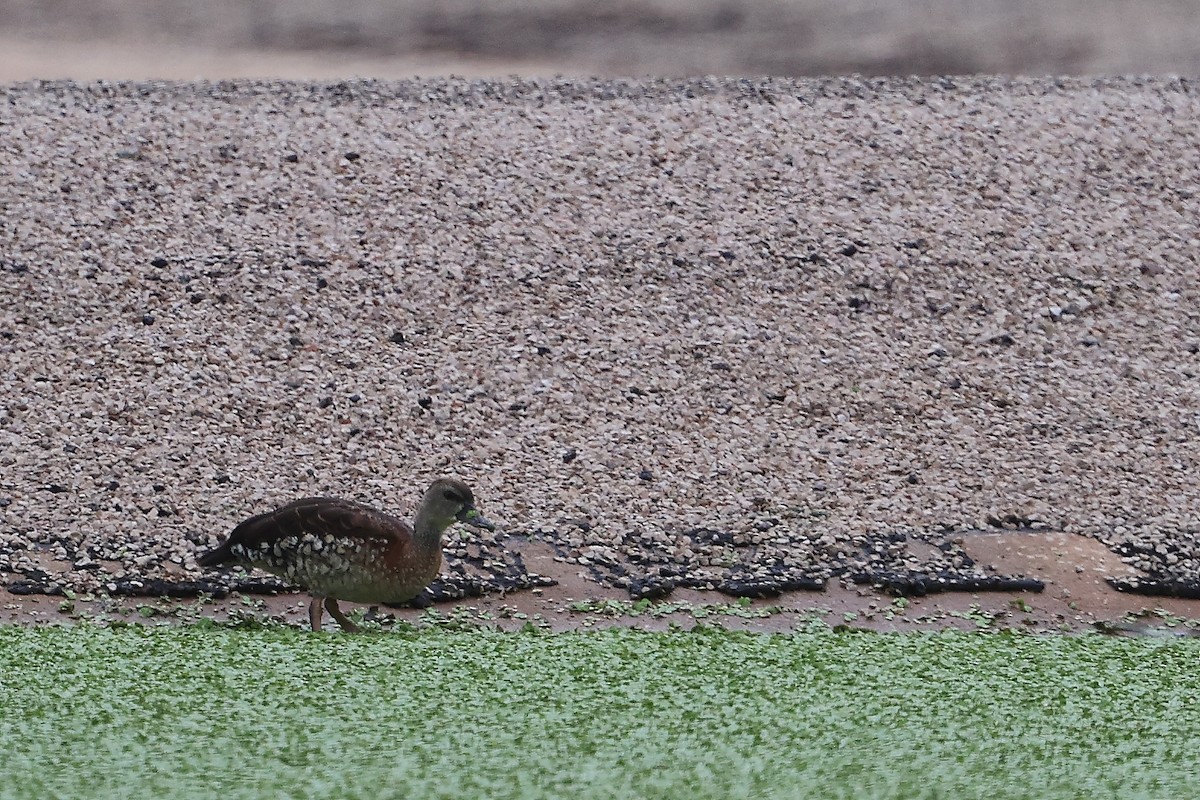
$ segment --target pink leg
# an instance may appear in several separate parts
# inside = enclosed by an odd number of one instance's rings
[[[353,633],[360,631],[359,627],[352,621],[340,610],[336,598],[331,597],[324,599],[324,606],[338,623],[344,631]]]
[[[314,632],[320,632],[322,629],[322,606],[323,598],[313,596],[309,606],[309,616],[311,628]]]

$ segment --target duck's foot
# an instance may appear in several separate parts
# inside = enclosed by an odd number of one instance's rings
[[[327,610],[344,631],[353,633],[360,631],[360,627],[346,616],[340,609],[336,598],[328,597],[313,597],[309,606],[309,616],[311,628],[315,633],[322,630],[323,611]]]
[[[324,599],[324,607],[338,623],[344,631],[352,633],[359,632],[360,629],[358,625],[352,621],[341,611],[335,598],[330,597]]]
[[[313,597],[310,602],[309,609],[309,616],[311,628],[314,632],[320,632],[322,629],[322,617],[323,611],[322,604],[325,598]]]

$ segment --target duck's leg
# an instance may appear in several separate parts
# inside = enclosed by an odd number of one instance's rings
[[[344,631],[353,633],[360,631],[359,626],[352,621],[340,610],[336,598],[331,597],[324,599],[324,607],[338,623]]]
[[[314,632],[320,632],[322,628],[322,612],[323,614],[322,603],[324,598],[315,596],[310,600],[309,612],[309,616],[311,628]]]

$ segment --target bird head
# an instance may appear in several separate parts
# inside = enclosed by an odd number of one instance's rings
[[[465,524],[489,530],[495,530],[495,525],[482,516],[475,507],[473,495],[469,487],[456,479],[443,478],[434,481],[424,496],[423,505],[430,510],[431,516],[448,524],[456,520]]]

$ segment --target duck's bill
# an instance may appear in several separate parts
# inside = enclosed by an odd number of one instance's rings
[[[485,518],[472,506],[466,506],[457,513],[456,517],[460,522],[494,532],[496,526],[491,522]]]

